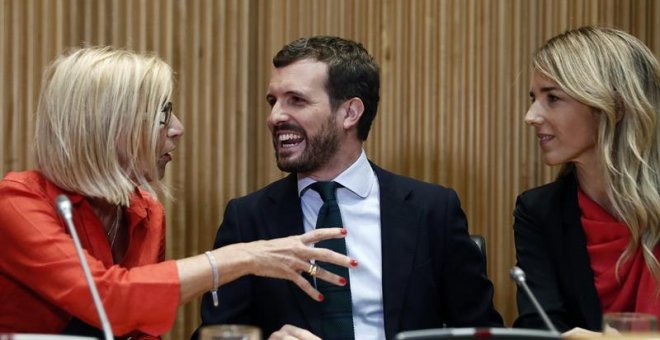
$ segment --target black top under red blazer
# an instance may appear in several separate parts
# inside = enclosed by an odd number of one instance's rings
[[[493,286],[484,273],[484,264],[478,249],[468,234],[466,220],[456,193],[449,189],[396,175],[372,165],[380,185],[383,308],[386,337],[391,340],[400,331],[440,327],[501,326],[503,321],[492,305]],[[227,323],[258,325],[266,338],[287,323],[307,329],[316,334],[320,334],[320,304],[309,297],[299,288],[289,281],[251,276],[247,276],[223,286],[219,290],[220,306],[214,309],[209,294],[204,295],[201,308],[203,325]],[[234,243],[298,235],[304,232],[302,208],[295,173],[277,181],[256,192],[229,202],[215,241],[215,248]]]
[[[600,332],[602,323],[602,312],[599,298],[597,294],[586,245],[586,240],[580,220],[581,216],[577,198],[577,182],[574,171],[569,171],[554,182],[525,192],[518,197],[514,214],[514,232],[516,249],[517,265],[525,271],[527,283],[558,330],[562,332],[578,327]],[[547,329],[527,297],[519,289],[517,296],[519,315],[513,327]]]

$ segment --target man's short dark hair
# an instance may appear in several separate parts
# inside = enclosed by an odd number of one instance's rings
[[[364,104],[365,110],[358,124],[358,139],[366,140],[372,123],[376,115],[379,99],[379,67],[367,50],[359,43],[337,37],[327,36],[314,36],[306,38],[300,38],[284,46],[273,58],[273,65],[277,68],[284,67],[303,59],[314,59],[328,64],[328,72],[326,86],[326,90],[329,96],[331,108],[334,112],[345,100],[356,97],[360,98]]]

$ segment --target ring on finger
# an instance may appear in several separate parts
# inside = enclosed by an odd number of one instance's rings
[[[317,267],[319,266],[313,263],[310,263],[310,265],[307,271],[307,273],[311,276],[316,276],[319,268]]]

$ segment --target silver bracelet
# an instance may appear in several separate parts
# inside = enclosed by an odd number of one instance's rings
[[[213,255],[210,251],[206,251],[205,254],[207,257],[210,264],[212,270],[213,282],[213,286],[210,292],[211,292],[213,300],[213,304],[216,308],[219,304],[218,295],[217,291],[219,286],[219,274],[216,261],[214,256]]]

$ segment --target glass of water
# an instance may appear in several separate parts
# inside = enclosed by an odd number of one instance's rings
[[[258,327],[245,325],[211,325],[203,327],[200,331],[199,338],[201,340],[261,340],[261,332]]]

